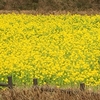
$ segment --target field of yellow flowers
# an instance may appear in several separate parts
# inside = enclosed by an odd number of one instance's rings
[[[47,83],[53,85],[61,86],[76,85],[82,82],[86,83],[86,85],[92,86],[96,86],[100,85],[100,15],[90,15],[92,16],[84,15],[73,15],[69,14],[63,15],[35,15],[17,14],[11,13],[13,14],[0,14],[0,82],[7,82],[7,76],[12,75],[13,77],[14,83],[20,85],[31,85],[32,83],[32,79],[34,78],[38,78],[39,80],[39,84],[45,84]]]

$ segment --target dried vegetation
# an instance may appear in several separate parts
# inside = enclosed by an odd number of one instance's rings
[[[38,87],[34,86],[36,87],[28,88],[18,88],[8,89],[0,91],[0,100],[100,100],[100,93],[98,92],[94,93],[96,92],[88,91],[81,91],[77,89],[64,89],[53,87],[48,86]]]
[[[0,10],[33,10],[31,9],[36,10],[42,11],[41,10],[45,11],[43,10],[47,11],[60,10],[69,10],[67,11],[72,10],[70,11],[75,10],[88,10],[86,9],[100,10],[100,0],[0,0]]]

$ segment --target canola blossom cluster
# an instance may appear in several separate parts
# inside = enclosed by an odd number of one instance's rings
[[[76,15],[78,14],[73,15],[69,14],[63,15],[35,15],[17,14],[11,13],[13,14],[1,14],[0,17],[0,82],[7,82],[7,76],[12,75],[14,83],[20,85],[31,85],[32,83],[32,79],[37,77],[40,85],[47,84],[55,85],[59,86],[76,85],[80,83],[80,82],[84,82],[87,85],[92,86],[96,86],[100,85],[100,15]]]

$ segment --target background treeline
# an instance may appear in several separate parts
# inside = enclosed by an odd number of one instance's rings
[[[85,10],[87,9],[100,10],[100,0],[0,0],[0,10],[44,10],[48,11],[57,10]]]

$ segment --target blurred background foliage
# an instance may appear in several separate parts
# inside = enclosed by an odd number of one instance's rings
[[[79,10],[88,10],[86,9],[100,10],[100,0],[0,0],[0,10],[43,10],[48,11],[63,10],[76,10],[74,9]]]

